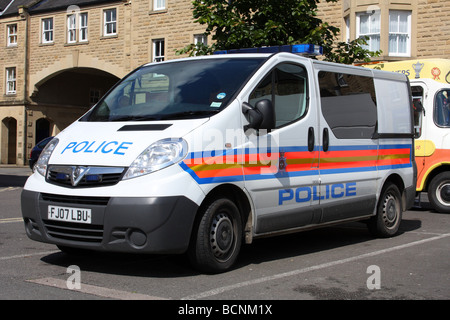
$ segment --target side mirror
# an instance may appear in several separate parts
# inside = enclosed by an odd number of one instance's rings
[[[266,99],[262,99],[256,103],[255,107],[252,107],[249,103],[244,102],[242,107],[242,111],[246,117],[249,122],[249,124],[244,127],[244,132],[251,128],[256,130],[261,129],[265,129],[269,131],[275,127],[276,116],[275,115],[275,111],[272,104],[270,100]]]
[[[413,100],[413,105],[414,111],[423,113],[425,117],[425,110],[426,109],[424,109],[422,104],[420,100]]]

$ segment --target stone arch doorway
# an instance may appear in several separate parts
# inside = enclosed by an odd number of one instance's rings
[[[99,59],[79,52],[76,50],[69,54],[68,54],[56,61],[47,67],[34,74],[30,74],[29,92],[32,93],[40,90],[41,85],[62,72],[71,71],[79,71],[83,72],[87,70],[89,72],[102,72],[105,74],[116,78],[116,81],[129,73],[128,69]]]
[[[12,117],[7,117],[2,120],[1,137],[2,135],[1,147],[2,145],[1,159],[1,163],[6,164],[17,164],[17,120]]]
[[[32,101],[40,105],[68,108],[73,107],[89,108],[95,103],[94,99],[99,98],[109,90],[116,82],[120,80],[117,76],[99,69],[80,67],[61,70],[48,76],[36,84],[36,88],[31,97]]]
[[[42,140],[40,138],[54,135],[63,130],[89,110],[119,79],[119,78],[109,73],[99,69],[81,67],[62,70],[48,76],[36,84],[36,89],[30,98],[33,103],[33,116],[27,120],[36,126],[31,129],[33,133],[33,137],[29,144],[35,144]]]
[[[41,118],[36,121],[36,123],[35,144],[37,144],[42,140],[50,136],[51,136],[51,122],[46,118]]]

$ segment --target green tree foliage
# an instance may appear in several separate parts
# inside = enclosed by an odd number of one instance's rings
[[[348,43],[336,41],[339,33],[339,28],[330,25],[317,17],[317,5],[320,0],[193,0],[193,16],[195,22],[206,26],[205,35],[212,35],[214,43],[208,46],[201,44],[191,44],[177,51],[177,54],[202,55],[209,54],[217,50],[271,46],[306,43],[319,45],[323,47],[325,60],[349,64],[355,61],[369,61],[371,56],[377,56],[382,52],[371,52],[361,46],[366,44],[366,40],[361,38]],[[339,0],[324,0],[328,2],[335,2]]]

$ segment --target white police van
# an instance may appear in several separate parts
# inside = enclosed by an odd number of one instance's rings
[[[349,221],[366,220],[371,231],[378,236],[388,237],[397,234],[403,211],[413,205],[416,179],[411,98],[407,77],[400,74],[323,62],[291,53],[316,49],[308,45],[256,49],[265,53],[246,52],[182,59],[144,65],[125,77],[87,113],[54,138],[44,150],[24,188],[21,203],[26,232],[31,239],[56,244],[63,252],[80,249],[142,253],[188,253],[193,265],[207,272],[220,272],[229,269],[236,260],[242,243],[251,243],[252,239]]]

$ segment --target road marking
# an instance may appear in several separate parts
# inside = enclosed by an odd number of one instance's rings
[[[0,257],[0,261],[3,261],[15,259],[32,257],[33,256],[46,255],[55,253],[60,252],[59,250],[55,250],[53,251],[39,252],[28,254],[15,255],[13,256]]]
[[[181,298],[180,300],[193,300],[205,298],[220,294],[225,292],[244,287],[279,279],[297,275],[308,272],[322,269],[351,262],[358,260],[391,252],[433,241],[439,240],[450,236],[450,232],[446,234],[442,234],[431,238],[420,240],[405,244],[389,248],[367,253],[352,257],[321,264],[314,266],[308,267],[287,272],[264,277],[259,278],[230,285],[217,288],[211,290]]]
[[[45,278],[30,280],[25,280],[28,282],[44,285],[67,290],[75,291],[102,297],[123,300],[167,300],[167,299],[159,297],[136,293],[113,289],[91,285],[81,283],[81,289],[68,289],[66,280],[58,279],[49,277]]]
[[[22,188],[20,187],[8,187],[4,188],[0,188],[0,192],[8,191],[12,191],[17,190]]]
[[[0,219],[0,224],[8,223],[23,222],[23,218],[7,218],[3,219]]]

